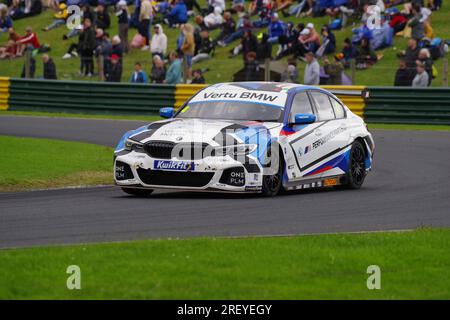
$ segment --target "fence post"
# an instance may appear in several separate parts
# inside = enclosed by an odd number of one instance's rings
[[[25,50],[25,78],[27,79],[31,77],[30,72],[31,74],[31,63],[32,51],[28,45],[27,48]]]
[[[448,60],[447,58],[443,58],[443,69],[442,82],[442,86],[444,87],[448,87]]]
[[[350,72],[351,72],[350,76],[352,83],[352,85],[355,85],[356,83],[356,70],[355,59],[350,59]]]
[[[265,61],[265,66],[264,81],[270,81],[270,58],[266,58]]]
[[[104,58],[102,54],[99,54],[97,58],[97,62],[98,72],[99,80],[101,81],[105,81],[104,68]]]

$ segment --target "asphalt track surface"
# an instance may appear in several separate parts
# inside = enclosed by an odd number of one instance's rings
[[[175,192],[158,192],[144,199],[124,195],[120,189],[113,187],[100,187],[81,189],[68,189],[0,194],[0,247],[20,247],[53,244],[78,243],[172,237],[280,235],[409,229],[423,226],[450,227],[450,132],[400,131],[373,130],[376,145],[374,168],[361,190],[301,191],[273,198],[264,198],[257,196]],[[113,146],[124,131],[140,126],[143,122],[137,121],[70,119],[0,116],[0,134],[82,141]]]

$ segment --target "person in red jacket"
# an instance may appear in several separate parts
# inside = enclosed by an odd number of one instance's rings
[[[38,49],[40,48],[40,44],[38,40],[37,36],[35,32],[34,33],[32,29],[30,26],[26,28],[26,35],[22,37],[20,37],[18,41],[16,43],[18,46],[18,51],[17,55],[21,56],[28,45],[32,45],[33,49]]]
[[[394,29],[394,34],[395,34],[404,30],[408,21],[408,20],[404,15],[399,12],[394,12],[396,13],[392,14],[389,22],[390,27]]]

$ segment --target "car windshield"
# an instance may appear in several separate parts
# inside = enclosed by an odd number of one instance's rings
[[[283,108],[274,105],[241,101],[200,101],[190,103],[183,108],[177,115],[178,118],[190,118],[209,119],[232,120],[259,121],[279,121],[282,115]]]

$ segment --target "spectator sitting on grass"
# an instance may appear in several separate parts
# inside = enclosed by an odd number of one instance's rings
[[[208,6],[208,11],[209,13],[214,11],[214,8],[218,7],[223,11],[221,12],[225,11],[225,0],[207,0]]]
[[[8,32],[8,29],[13,27],[12,19],[11,18],[8,13],[8,10],[6,6],[2,4],[0,4],[0,34]]]
[[[217,28],[218,27],[222,24],[223,20],[222,13],[222,9],[219,7],[215,7],[213,12],[204,17],[203,21],[206,28],[211,29]]]
[[[43,66],[43,78],[45,79],[56,80],[57,78],[56,71],[56,67],[53,61],[47,54],[43,54],[42,56]]]
[[[399,66],[397,70],[395,75],[394,86],[403,86],[403,87],[412,85],[412,81],[414,77],[414,73],[407,66],[406,61],[402,59],[402,60],[399,61]]]
[[[205,84],[205,80],[200,69],[198,69],[193,71],[193,78],[191,83],[194,84]]]
[[[46,27],[43,28],[43,31],[48,31],[56,28],[65,24],[68,17],[68,12],[67,7],[65,3],[61,3],[59,6],[59,11],[57,11],[54,15],[54,19],[52,23]]]
[[[17,45],[16,47],[15,41],[11,40],[8,40],[5,46],[0,47],[0,59],[12,59],[16,57]]]
[[[166,34],[164,34],[162,25],[158,24],[157,23],[154,27],[154,33],[151,42],[150,51],[151,49],[152,56],[158,55],[162,58],[166,55],[167,47],[167,38]]]
[[[200,35],[201,39],[200,46],[198,49],[198,53],[192,58],[192,63],[194,64],[199,62],[205,60],[209,59],[212,55],[213,54],[214,46],[212,41],[209,36],[209,32],[206,30],[202,30],[201,32],[200,30]]]
[[[232,0],[231,11],[234,13],[240,13],[245,11],[245,0]]]
[[[416,70],[416,74],[412,82],[412,87],[428,87],[429,83],[429,78],[428,74],[425,69],[425,66],[420,62],[418,62],[417,65]]]
[[[343,64],[345,68],[351,67],[350,66],[350,60],[355,59],[357,55],[357,51],[355,47],[349,38],[345,38],[344,41],[343,48],[341,53],[343,54]]]
[[[130,83],[147,83],[148,81],[146,73],[142,70],[142,67],[140,62],[136,62],[135,65],[134,69],[135,69],[130,79]]]
[[[273,6],[274,4],[274,10],[278,11],[282,11],[287,9],[292,5],[293,1],[291,0],[275,0]]]
[[[17,55],[21,57],[23,53],[28,44],[30,44],[33,48],[34,49],[38,49],[40,48],[40,44],[37,37],[37,33],[33,32],[31,25],[26,28],[26,32],[25,36],[21,37],[16,41],[16,45],[18,46]]]
[[[182,65],[181,61],[178,56],[177,52],[173,51],[169,54],[169,60],[170,64],[165,77],[164,83],[169,84],[178,84],[182,82]]]
[[[150,75],[150,79],[151,83],[164,83],[164,82],[166,75],[166,71],[163,60],[162,59],[159,55],[155,55],[154,57],[153,55],[153,62],[151,71]]]
[[[368,39],[364,38],[363,38],[360,45],[357,49],[356,66],[357,69],[365,69],[369,66],[372,65],[377,62],[377,57],[375,52],[372,48]]]
[[[172,27],[179,24],[183,24],[187,22],[188,18],[187,10],[186,5],[185,5],[183,0],[176,0],[175,6],[172,9],[166,16],[164,20],[165,23]]]
[[[329,28],[327,24],[323,25],[321,29],[322,41],[323,51],[323,55],[327,55],[332,53],[335,51],[336,45],[336,39],[334,33]]]
[[[186,6],[188,16],[192,16],[195,15],[194,11],[194,7],[200,13],[202,13],[202,8],[201,8],[196,0],[184,0],[184,2]]]
[[[299,41],[305,48],[307,50],[311,52],[315,53],[316,51],[320,46],[320,39],[318,34],[314,27],[314,23],[308,23],[305,29],[301,32],[299,37]]]
[[[232,16],[230,12],[226,11],[223,15],[223,22],[222,22],[219,36],[217,37],[215,41],[219,41],[224,39],[228,37],[236,31],[236,23]]]
[[[334,56],[334,60],[331,64],[328,59],[329,58],[324,58],[323,63],[324,61],[324,71],[329,77],[327,83],[329,85],[341,85],[342,83],[342,73],[344,69],[342,64],[341,61],[343,58],[343,54],[339,53]]]
[[[113,54],[110,59],[111,62],[110,71],[106,79],[107,82],[119,82],[121,81],[122,71],[122,66],[120,62],[119,56],[115,54]]]
[[[268,27],[269,39],[268,38],[269,43],[277,43],[279,42],[279,38],[283,36],[288,28],[284,22],[280,21],[277,13],[273,13],[271,17],[271,20]]]

